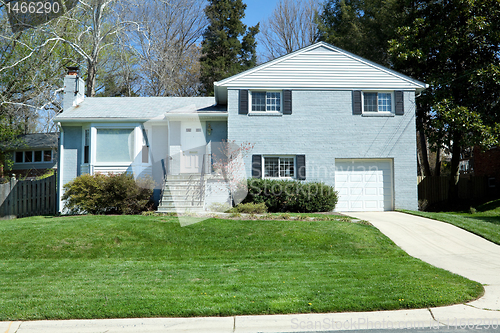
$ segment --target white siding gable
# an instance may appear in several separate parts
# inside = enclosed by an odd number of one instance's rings
[[[418,81],[335,47],[325,43],[320,42],[247,71],[215,83],[218,99],[223,101],[226,88],[286,89],[290,88],[297,89],[342,89],[349,90],[361,89],[416,90],[422,90],[426,88],[426,84]]]

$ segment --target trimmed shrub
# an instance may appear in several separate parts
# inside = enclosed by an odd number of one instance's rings
[[[98,174],[93,175],[87,174],[81,175],[70,182],[64,185],[64,194],[62,199],[66,201],[65,206],[71,213],[110,214],[137,214],[147,209],[149,203],[152,195],[154,182],[148,178],[141,178],[136,181],[131,174],[124,173],[122,174],[108,174],[110,175]]]
[[[211,212],[226,212],[230,210],[231,208],[231,206],[229,204],[225,203],[212,203],[209,208]]]
[[[269,212],[301,212],[303,213],[332,211],[336,206],[338,199],[338,194],[333,187],[320,183],[304,183],[299,181],[285,180],[255,179],[248,179],[248,194],[243,203],[265,203]]]
[[[237,213],[256,214],[262,214],[267,213],[267,207],[264,202],[258,203],[254,203],[251,202],[247,203],[241,203],[236,206],[232,208],[227,212],[232,213]]]

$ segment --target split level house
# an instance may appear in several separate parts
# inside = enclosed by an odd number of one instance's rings
[[[72,71],[65,77],[64,110],[55,120],[60,124],[59,195],[63,193],[63,185],[84,173],[132,173],[135,177],[150,176],[157,182],[154,196],[160,211],[185,210],[207,210],[212,203],[229,202],[227,187],[221,186],[214,165],[215,145],[228,141],[238,145],[248,141],[254,147],[243,159],[245,176],[257,178],[289,179],[307,182],[322,182],[333,187],[340,193],[336,211],[379,211],[399,209],[418,209],[415,110],[415,99],[427,85],[326,43],[319,42],[213,84],[215,97],[105,97],[84,98],[84,82]],[[65,208],[60,201],[60,211]]]

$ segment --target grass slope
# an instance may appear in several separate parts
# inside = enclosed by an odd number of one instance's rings
[[[465,212],[436,212],[405,211],[405,212],[416,215],[430,218],[449,223],[478,235],[495,243],[500,245],[500,198],[477,206],[475,213]]]
[[[182,228],[174,217],[142,216],[80,216],[76,217],[36,217],[0,222],[0,320],[182,316],[225,316],[230,315],[382,310],[436,306],[468,301],[475,298],[484,291],[481,285],[409,257],[374,227],[346,222],[266,221],[237,221],[212,219]]]

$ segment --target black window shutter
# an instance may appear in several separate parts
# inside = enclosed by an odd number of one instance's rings
[[[239,93],[239,114],[248,114],[248,90],[240,90]]]
[[[284,90],[283,93],[283,114],[292,114],[292,91],[290,90]]]
[[[255,178],[262,178],[262,156],[260,155],[252,155],[252,177]]]
[[[403,91],[395,91],[395,105],[396,103],[395,114],[398,115],[404,115],[404,106]]]
[[[305,180],[306,178],[306,166],[305,155],[297,155],[296,158],[297,177],[295,177],[299,180]]]
[[[361,115],[362,113],[361,95],[361,91],[353,91],[353,115]]]

